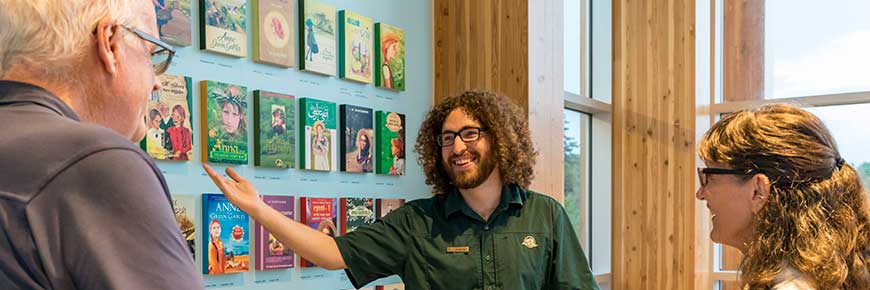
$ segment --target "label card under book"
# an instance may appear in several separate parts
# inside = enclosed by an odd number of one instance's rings
[[[291,282],[292,278],[292,270],[288,269],[281,270],[254,271],[254,283],[258,284],[273,283],[280,283]]]
[[[231,275],[205,275],[203,276],[205,288],[229,287],[244,286],[244,274],[233,274]]]

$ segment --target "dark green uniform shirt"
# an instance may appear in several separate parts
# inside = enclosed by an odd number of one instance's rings
[[[335,238],[346,265],[349,278],[355,287],[359,288],[377,279],[398,274],[409,290],[513,290],[598,289],[582,249],[563,207],[550,197],[514,186],[505,186],[500,204],[487,222],[468,206],[458,191],[410,202],[370,226],[358,229],[346,235]]]

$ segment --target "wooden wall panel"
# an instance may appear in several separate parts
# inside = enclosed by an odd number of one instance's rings
[[[723,53],[723,93],[725,101],[733,101],[756,100],[764,99],[764,78],[765,74],[764,63],[764,0],[724,0]]]
[[[695,57],[694,22],[695,8],[693,0],[670,0],[666,1],[615,1],[613,5],[613,202],[613,289],[694,289],[695,205],[693,194],[695,186]]]

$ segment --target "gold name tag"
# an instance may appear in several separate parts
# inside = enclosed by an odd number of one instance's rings
[[[448,253],[469,253],[470,251],[470,247],[466,246],[462,247],[448,247],[447,250]]]

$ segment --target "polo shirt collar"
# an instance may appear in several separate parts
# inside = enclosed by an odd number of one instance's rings
[[[499,206],[496,208],[496,212],[505,211],[509,206],[522,207],[527,196],[526,191],[515,184],[511,184],[503,187],[501,199]],[[454,213],[462,211],[468,215],[473,214],[472,217],[476,216],[476,214],[467,204],[457,188],[453,187],[447,194],[444,209],[445,218],[449,218]]]
[[[45,89],[31,84],[13,81],[0,80],[0,106],[10,106],[30,104],[34,104],[48,109],[62,116],[77,121],[81,120],[74,111],[66,104],[53,94]]]

